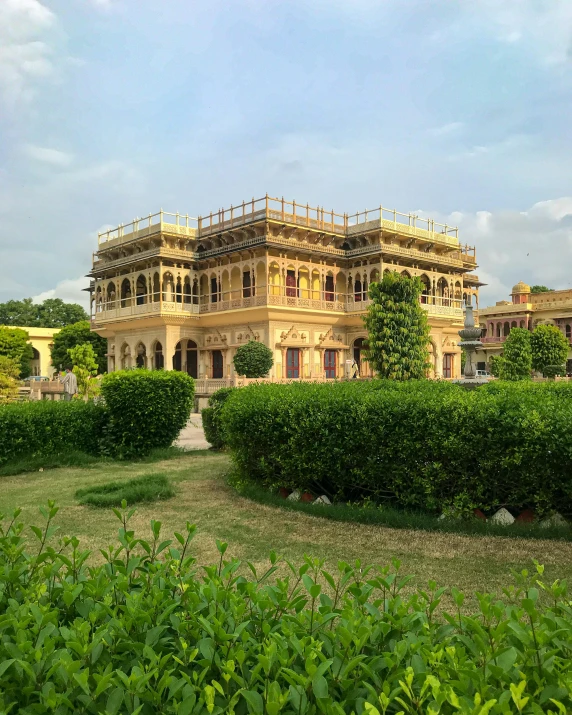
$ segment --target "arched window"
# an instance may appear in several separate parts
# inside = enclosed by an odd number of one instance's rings
[[[176,302],[178,303],[182,303],[182,287],[180,275],[177,279],[176,286]]]
[[[189,304],[192,302],[191,285],[189,276],[186,276],[184,280],[184,302],[185,304]]]
[[[526,321],[522,320],[520,322],[520,328],[524,328],[525,326],[525,322]]]
[[[111,308],[115,307],[116,293],[115,283],[111,281],[107,286],[107,296],[106,300],[108,304],[108,308]]]
[[[510,325],[508,321],[504,323],[504,335],[505,337],[509,335],[510,333]]]
[[[325,281],[325,301],[334,301],[334,278],[332,274],[327,274]]]
[[[160,273],[156,272],[153,277],[153,302],[160,302],[160,281],[159,274]]]
[[[362,299],[362,285],[361,280],[357,276],[354,282],[354,300],[359,303]]]
[[[136,304],[139,305],[147,303],[147,284],[146,279],[144,275],[140,275],[137,279],[136,288]]]
[[[126,278],[122,281],[121,288],[121,307],[127,307],[131,305],[131,285],[130,280]]]
[[[218,282],[216,277],[215,276],[211,276],[210,284],[211,290],[211,303],[217,303],[218,299]]]
[[[251,297],[251,274],[250,270],[244,270],[242,278],[242,292],[243,298],[247,298]]]
[[[286,297],[297,297],[297,287],[296,274],[294,270],[287,270],[286,279]]]
[[[570,341],[568,342],[572,342],[572,328],[571,324],[566,324],[565,329],[566,338]]]
[[[170,272],[166,272],[163,277],[163,300],[170,303],[174,302],[174,283],[173,276]]]
[[[502,325],[501,323],[497,323],[496,330],[496,335],[497,337],[501,337],[502,335]]]
[[[353,357],[357,364],[361,373],[362,353],[364,349],[364,338],[359,338],[355,340],[353,350]]]
[[[182,353],[181,342],[179,341],[175,347],[175,352],[173,356],[173,370],[182,371]]]
[[[421,274],[420,278],[423,285],[422,293],[420,297],[421,303],[425,304],[430,302],[429,298],[431,293],[431,286],[430,279],[425,274]]]
[[[517,323],[516,321],[512,321],[511,324],[511,329],[517,327]]]

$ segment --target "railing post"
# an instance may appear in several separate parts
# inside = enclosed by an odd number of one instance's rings
[[[268,216],[269,204],[269,200],[268,193],[266,193],[265,200],[265,215]]]
[[[281,206],[281,216],[283,222],[285,217],[284,206],[284,198],[282,195]]]
[[[254,218],[255,208],[255,200],[253,196],[252,201],[252,215]]]

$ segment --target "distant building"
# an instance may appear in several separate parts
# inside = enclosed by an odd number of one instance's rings
[[[20,328],[28,333],[29,337],[29,342],[32,346],[33,350],[33,358],[31,362],[31,375],[36,376],[52,377],[53,373],[58,369],[58,366],[52,366],[51,359],[51,348],[53,344],[53,337],[59,332],[60,328],[49,328],[24,326]]]
[[[478,369],[488,369],[491,355],[498,355],[502,352],[503,344],[513,327],[519,327],[532,331],[538,324],[549,324],[557,326],[566,337],[569,343],[572,344],[572,289],[533,293],[528,285],[521,281],[514,286],[511,293],[512,301],[500,301],[494,306],[479,309],[479,318],[483,333],[482,341],[484,346],[483,350],[477,353]],[[566,369],[568,374],[572,373],[572,348],[569,353]]]
[[[134,366],[183,370],[199,380],[197,392],[208,391],[235,377],[232,359],[236,349],[251,339],[263,342],[274,351],[273,380],[343,378],[348,360],[357,359],[363,376],[369,374],[361,352],[366,333],[361,317],[369,306],[368,285],[389,270],[420,278],[424,285],[421,305],[427,312],[430,324],[433,376],[451,378],[460,376],[459,328],[463,325],[463,300],[478,306],[479,278],[471,272],[476,266],[475,249],[460,245],[456,228],[379,207],[350,216],[266,196],[195,219],[162,212],[100,234],[91,272],[92,329],[108,340],[108,371]]]

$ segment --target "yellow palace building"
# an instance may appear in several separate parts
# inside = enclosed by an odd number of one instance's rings
[[[92,329],[108,340],[108,371],[133,366],[184,370],[199,381],[196,392],[206,394],[235,378],[232,358],[236,349],[252,339],[262,341],[274,351],[274,365],[269,379],[335,379],[347,375],[347,361],[356,358],[363,376],[369,372],[360,354],[366,333],[361,319],[369,303],[367,287],[387,270],[420,277],[425,287],[420,301],[430,321],[433,376],[451,378],[460,376],[460,351],[457,332],[463,323],[463,300],[478,306],[479,278],[470,271],[476,268],[475,249],[460,245],[457,228],[380,207],[349,215],[267,196],[196,218],[162,211],[100,234],[91,273]]]

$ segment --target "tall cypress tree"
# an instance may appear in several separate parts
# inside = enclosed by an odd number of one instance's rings
[[[368,332],[366,357],[379,377],[388,379],[403,380],[424,378],[431,366],[428,360],[429,328],[426,311],[421,307],[419,299],[424,286],[418,277],[410,278],[394,272],[385,273],[380,283],[371,283],[368,295],[372,301],[364,318],[364,322]]]

